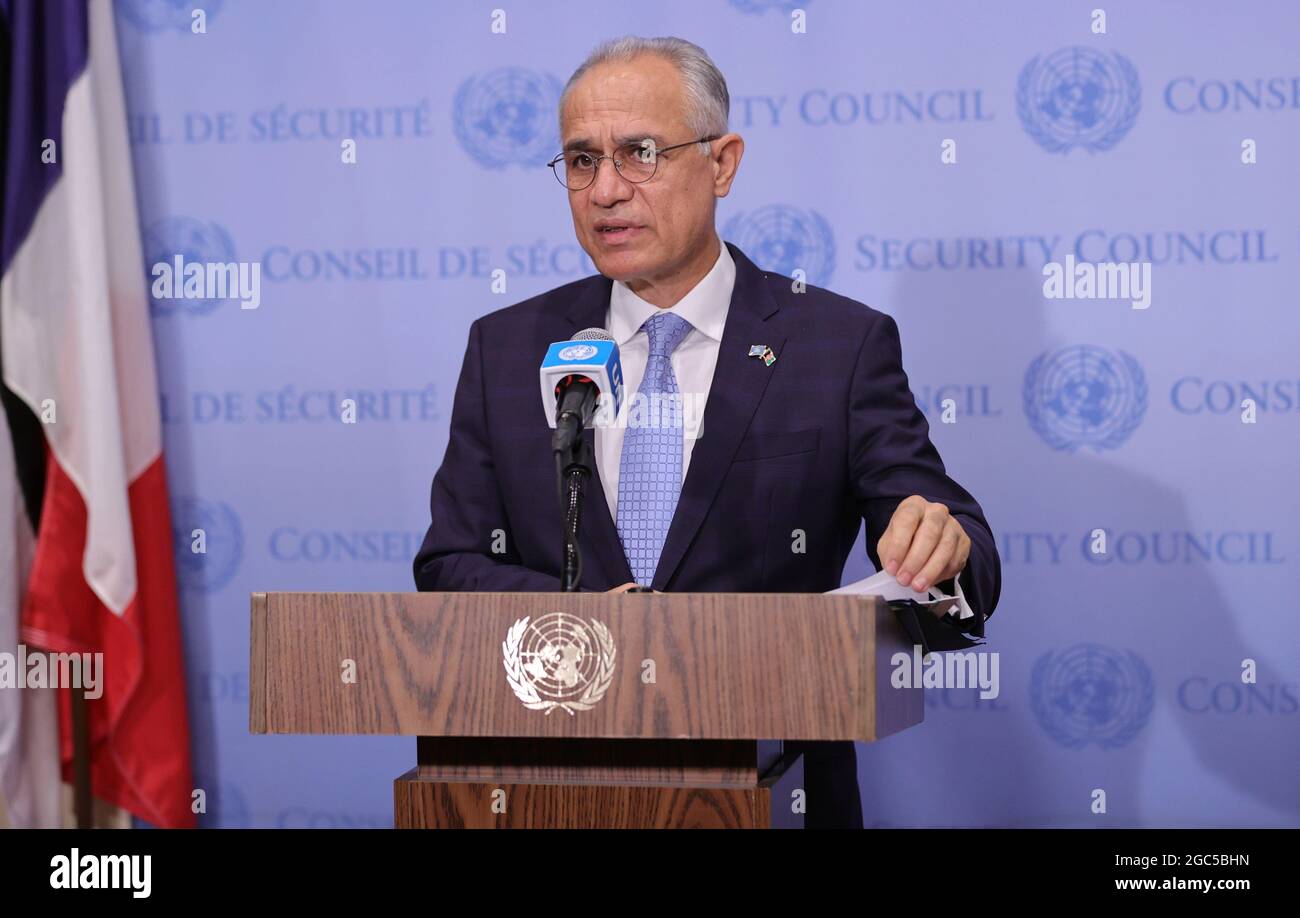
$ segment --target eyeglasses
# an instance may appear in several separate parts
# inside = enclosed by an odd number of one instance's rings
[[[601,161],[607,158],[613,160],[614,167],[622,178],[633,184],[645,183],[656,174],[659,155],[692,144],[707,142],[718,139],[720,135],[710,135],[699,139],[661,148],[656,147],[652,138],[621,145],[615,153],[596,156],[580,151],[568,151],[560,154],[547,163],[561,184],[571,190],[583,190],[594,182]]]

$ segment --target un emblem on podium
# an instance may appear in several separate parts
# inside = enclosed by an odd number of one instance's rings
[[[572,716],[575,711],[588,710],[603,698],[613,680],[616,652],[612,635],[604,624],[593,619],[584,622],[581,618],[557,611],[531,621],[531,616],[515,621],[502,644],[503,662],[508,683],[521,702],[530,710],[540,710],[548,714],[560,707]]]
[[[1066,153],[1075,146],[1092,152],[1109,150],[1132,129],[1141,106],[1141,89],[1136,70],[1130,61],[1118,54],[1106,54],[1084,47],[1067,47],[1043,58],[1035,57],[1020,72],[1017,89],[1017,111],[1026,132],[1048,152]]]

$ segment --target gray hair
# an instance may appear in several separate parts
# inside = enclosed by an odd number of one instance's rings
[[[561,113],[572,87],[589,70],[598,65],[613,61],[626,62],[644,54],[656,55],[672,63],[681,75],[687,102],[686,114],[688,126],[697,137],[724,135],[728,132],[730,98],[725,78],[706,52],[696,44],[677,37],[648,38],[629,36],[607,41],[595,48],[568,80],[560,97]],[[708,153],[711,145],[705,143],[700,145],[701,152]]]

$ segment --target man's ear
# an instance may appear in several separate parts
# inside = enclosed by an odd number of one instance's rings
[[[712,142],[713,146],[714,188],[715,197],[721,198],[727,195],[737,173],[744,151],[744,140],[739,134],[729,133]]]

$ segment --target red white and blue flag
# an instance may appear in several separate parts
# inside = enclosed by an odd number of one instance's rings
[[[17,642],[52,653],[103,653],[103,696],[89,703],[93,794],[157,826],[194,826],[185,681],[154,356],[118,53],[110,0],[0,0],[0,129],[4,133],[0,156],[0,373],[4,405],[0,468],[0,514],[0,558],[0,581],[15,585],[0,590],[0,652]],[[51,825],[58,819],[59,766],[40,771],[41,751],[54,743],[34,691],[0,691],[0,798],[14,825]],[[57,745],[63,780],[71,779],[70,692],[59,689]]]

